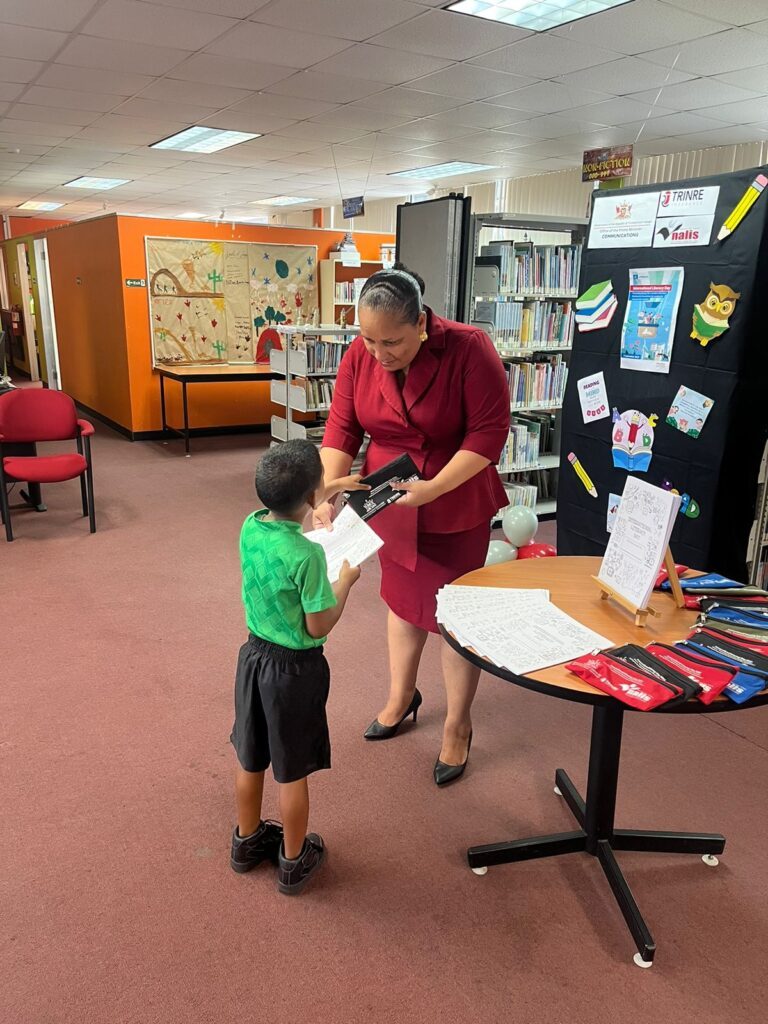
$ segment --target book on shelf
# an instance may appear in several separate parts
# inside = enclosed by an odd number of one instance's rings
[[[335,382],[334,378],[317,378],[319,379],[305,380],[304,385],[308,410],[311,409],[329,409],[333,397]]]
[[[535,508],[537,501],[537,488],[528,484],[522,483],[505,484],[505,489],[508,499],[508,507],[522,505],[531,509]],[[504,512],[503,508],[500,512]]]
[[[531,300],[522,302],[499,300],[483,300],[476,302],[474,319],[493,324],[492,338],[498,350],[531,347],[566,347],[572,345],[574,322],[572,302],[553,300]]]
[[[500,287],[502,292],[527,295],[538,294],[571,293],[577,290],[581,258],[581,246],[576,244],[538,244],[531,242],[500,241],[483,245],[480,255],[484,257],[500,257]]]
[[[302,351],[306,354],[307,372],[311,374],[320,373],[327,373],[332,374],[337,372],[342,357],[347,347],[346,343],[321,341],[310,338],[306,338],[301,341],[294,343],[294,348],[298,351]]]
[[[527,361],[511,361],[506,367],[512,408],[516,407],[556,405],[562,404],[567,376],[567,366],[560,355],[535,354]]]

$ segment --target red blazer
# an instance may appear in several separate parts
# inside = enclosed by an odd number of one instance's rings
[[[365,432],[371,437],[363,472],[371,472],[407,451],[427,480],[436,476],[459,450],[473,451],[493,463],[458,488],[415,510],[393,505],[370,521],[387,545],[388,555],[409,568],[415,567],[417,532],[448,534],[468,530],[490,520],[497,510],[507,504],[507,497],[495,467],[507,439],[510,422],[509,388],[503,365],[488,336],[479,329],[441,318],[428,310],[427,338],[411,365],[401,393],[395,374],[384,369],[367,351],[361,336],[353,342],[340,364],[323,446],[357,455]]]

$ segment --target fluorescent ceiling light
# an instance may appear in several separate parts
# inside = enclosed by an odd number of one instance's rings
[[[481,171],[495,169],[494,165],[489,165],[458,161],[453,161],[445,163],[396,172],[392,172],[387,176],[404,177],[422,180],[429,180],[435,178],[441,178],[456,175],[473,173]]]
[[[65,187],[69,187],[93,190],[107,190],[115,188],[124,184],[129,183],[130,179],[125,179],[107,178],[84,176],[65,183]]]
[[[460,0],[447,6],[448,11],[465,14],[537,32],[542,32],[628,3],[631,0]]]
[[[276,196],[271,198],[255,200],[251,204],[271,206],[285,206],[306,203],[311,203],[315,201],[310,198],[290,196]]]
[[[21,210],[40,211],[52,211],[57,209],[64,205],[64,203],[36,201],[28,201],[19,205],[17,209]]]
[[[225,130],[201,126],[194,126],[150,145],[150,148],[166,149],[207,154],[216,152],[259,137],[260,133],[247,133],[231,130]]]
[[[195,211],[187,211],[183,213],[176,214],[177,217],[189,219],[201,219],[206,217],[206,215],[202,213]]]

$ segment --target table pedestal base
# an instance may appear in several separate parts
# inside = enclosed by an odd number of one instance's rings
[[[614,829],[615,808],[624,710],[619,706],[596,705],[593,710],[587,793],[585,802],[564,769],[557,769],[555,775],[555,791],[562,796],[579,825],[579,829],[575,831],[471,847],[467,851],[469,866],[480,875],[490,866],[571,853],[585,852],[597,858],[608,881],[638,950],[635,962],[640,966],[651,966],[655,955],[656,944],[614,855],[615,851],[699,854],[713,867],[717,862],[715,855],[724,852],[725,837],[713,834]]]

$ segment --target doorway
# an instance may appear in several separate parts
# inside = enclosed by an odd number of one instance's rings
[[[36,329],[36,312],[30,274],[29,255],[27,244],[23,242],[17,244],[17,257],[23,322],[24,326],[24,337],[26,360],[31,381],[40,381],[39,362],[37,352]]]
[[[47,384],[50,389],[61,390],[61,384],[57,338],[47,244],[47,238],[34,239],[34,250],[37,275],[37,293],[39,297],[38,319],[43,343],[47,373]]]

